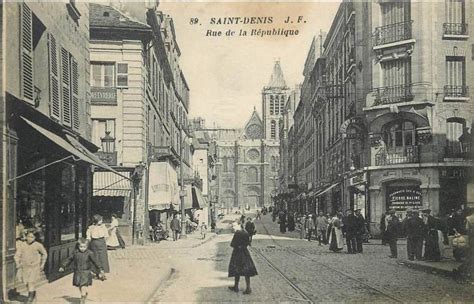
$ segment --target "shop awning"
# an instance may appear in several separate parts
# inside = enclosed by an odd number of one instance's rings
[[[121,176],[124,178],[128,179],[130,178],[121,174],[113,169],[102,161],[86,148],[71,136],[67,135],[66,136],[68,140],[42,127],[23,117],[21,117],[25,122],[48,139],[75,157],[76,160],[80,160],[96,166],[97,166]]]
[[[202,194],[202,193],[198,187],[193,186],[193,207],[199,209],[204,208],[209,206],[207,201]]]
[[[335,184],[334,184],[328,187],[316,195],[315,197],[318,197],[323,194],[327,192],[333,188],[339,185],[341,183],[337,183]]]
[[[122,197],[129,197],[132,189],[132,185],[131,181],[124,178],[112,172],[94,172],[93,179],[93,196],[99,196]],[[124,175],[130,177],[130,172],[120,172]]]
[[[149,210],[161,210],[170,209],[170,204],[172,204],[175,209],[178,209],[180,204],[178,181],[176,170],[167,162],[151,162],[149,168],[149,177],[148,200],[148,204]],[[191,208],[192,206],[192,197],[191,199]],[[190,198],[191,194],[189,194]]]

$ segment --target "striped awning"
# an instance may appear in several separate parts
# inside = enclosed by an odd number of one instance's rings
[[[132,189],[132,184],[130,180],[118,175],[111,172],[94,172],[93,179],[93,196],[99,196],[122,197],[129,197]],[[130,172],[121,172],[121,174],[126,176],[130,179]]]

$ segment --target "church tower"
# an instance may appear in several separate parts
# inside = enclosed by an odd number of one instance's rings
[[[262,95],[262,103],[263,123],[265,138],[266,140],[279,141],[279,121],[282,116],[285,105],[289,97],[290,89],[286,84],[279,60],[276,60],[271,77],[268,85],[263,88]]]

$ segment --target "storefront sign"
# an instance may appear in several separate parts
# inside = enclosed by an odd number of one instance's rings
[[[117,92],[116,88],[100,87],[91,87],[91,102],[94,103],[107,104],[111,104],[113,105],[117,103]]]
[[[420,209],[422,206],[422,196],[421,191],[419,186],[400,186],[396,187],[387,187],[387,207],[390,208],[395,209],[395,211],[406,211],[408,208],[413,209]]]
[[[363,122],[360,117],[353,117],[351,118],[346,120],[340,127],[340,132],[346,140],[347,139],[360,139],[363,133],[362,131],[364,127]]]
[[[350,179],[350,184],[351,186],[356,185],[361,183],[365,183],[367,181],[366,174],[365,172],[361,174],[359,174],[351,178]]]

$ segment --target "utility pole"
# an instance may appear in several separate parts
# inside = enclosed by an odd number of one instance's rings
[[[184,198],[186,194],[185,190],[184,181],[184,160],[183,162],[184,150],[183,129],[183,127],[180,131],[180,195],[181,217],[181,229],[180,238],[182,239],[186,238],[186,222],[185,205]]]

